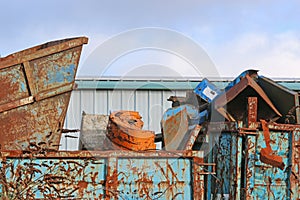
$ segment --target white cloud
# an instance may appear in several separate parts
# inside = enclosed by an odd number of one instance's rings
[[[220,44],[214,47],[214,50],[210,54],[218,68],[221,75],[231,77],[237,75],[244,70],[250,68],[260,69],[260,74],[270,77],[285,78],[300,78],[300,69],[299,71],[300,63],[300,38],[298,33],[294,32],[284,32],[282,33],[273,35],[264,33],[251,33],[242,35],[232,40],[228,41],[224,44]]]

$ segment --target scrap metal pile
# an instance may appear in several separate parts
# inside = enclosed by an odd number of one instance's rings
[[[0,199],[7,199],[198,199],[300,199],[300,129],[299,94],[284,87],[265,77],[258,75],[256,70],[246,70],[225,87],[220,89],[207,79],[203,79],[193,91],[188,91],[184,97],[172,96],[167,100],[172,102],[172,107],[165,111],[161,120],[162,134],[156,134],[150,130],[143,130],[143,120],[137,111],[117,111],[108,115],[95,115],[83,113],[80,134],[80,151],[62,151],[58,149],[68,105],[74,84],[82,47],[89,40],[85,37],[79,37],[45,43],[10,55],[0,59],[0,81],[5,89],[0,94]],[[156,149],[156,142],[162,142],[162,150]]]
[[[150,151],[155,148],[154,142],[162,142],[162,152],[182,152],[197,151],[205,153],[202,165],[203,174],[210,174],[202,184],[201,198],[214,199],[298,199],[300,192],[299,186],[300,168],[300,135],[299,94],[280,85],[274,81],[258,74],[256,70],[247,70],[223,88],[218,88],[206,78],[201,81],[193,91],[187,91],[186,96],[170,96],[167,100],[172,102],[172,107],[165,111],[161,120],[161,126],[162,134],[156,134],[154,139],[154,132],[141,130],[142,126],[141,116],[137,112],[129,111],[118,111],[106,117],[106,121],[100,129],[103,138],[101,145],[88,146],[89,142],[82,140],[82,149]],[[84,127],[91,127],[90,122],[95,122],[95,115],[83,115],[82,133],[84,137]],[[100,134],[96,130],[95,135]]]

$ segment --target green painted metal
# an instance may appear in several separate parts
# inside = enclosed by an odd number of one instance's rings
[[[79,78],[75,81],[78,85],[78,89],[131,89],[164,90],[182,90],[193,89],[201,82],[201,78],[199,81],[191,81],[187,80],[183,81],[179,80],[126,80],[109,80],[109,78],[100,80],[94,79],[89,79]],[[291,90],[300,91],[300,81],[286,82],[288,81],[277,81],[277,83],[286,87]],[[219,88],[222,89],[231,81],[210,81],[214,84]]]

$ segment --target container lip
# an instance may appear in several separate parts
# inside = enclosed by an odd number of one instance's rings
[[[88,43],[88,38],[83,36],[84,37],[65,38],[67,39],[56,40],[48,42],[19,51],[8,55],[6,57],[0,58],[0,69],[6,68],[15,65],[41,57],[62,51],[79,46],[81,46]]]

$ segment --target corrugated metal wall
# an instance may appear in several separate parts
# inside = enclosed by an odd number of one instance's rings
[[[143,118],[144,124],[144,129],[152,130],[159,134],[160,130],[160,122],[162,114],[167,108],[171,107],[171,103],[167,101],[167,98],[172,95],[181,96],[185,96],[186,92],[185,90],[175,90],[171,91],[165,90],[109,90],[83,89],[73,90],[65,122],[65,128],[70,129],[80,129],[81,123],[81,116],[83,111],[89,114],[108,114],[112,111],[121,110],[133,110],[138,111]],[[60,150],[77,150],[79,139],[79,133],[69,133],[67,134],[62,134]]]

